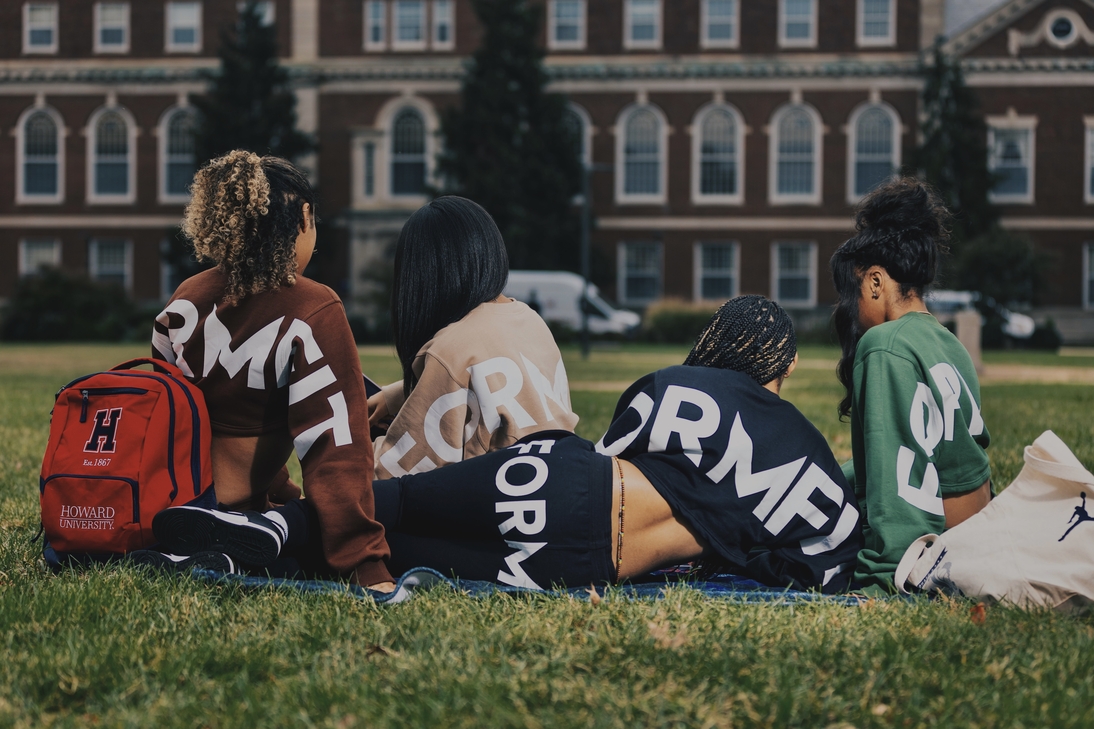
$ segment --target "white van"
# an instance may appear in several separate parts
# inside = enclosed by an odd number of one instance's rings
[[[577,274],[565,271],[511,270],[504,295],[520,300],[538,310],[545,321],[558,323],[579,331],[582,327],[581,301],[583,278]],[[639,315],[631,311],[615,309],[600,297],[596,285],[589,283],[587,297],[589,331],[595,334],[612,333],[625,334],[636,328],[640,323]]]

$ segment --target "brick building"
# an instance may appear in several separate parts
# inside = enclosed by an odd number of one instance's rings
[[[945,0],[543,0],[547,18],[543,32],[554,89],[568,93],[586,160],[598,166],[592,178],[598,284],[625,305],[640,306],[662,296],[712,300],[746,292],[765,293],[794,308],[810,309],[832,303],[826,260],[849,233],[851,205],[909,158],[916,142],[920,54],[944,29]],[[168,296],[173,278],[160,261],[161,242],[182,211],[193,163],[187,95],[205,87],[201,74],[214,66],[219,29],[233,22],[237,0],[174,1],[0,0],[0,126],[11,141],[0,145],[0,297],[9,295],[17,277],[48,263],[123,282],[138,300]],[[300,127],[319,136],[320,152],[306,162],[322,192],[321,215],[336,227],[323,243],[320,275],[352,302],[366,295],[372,271],[410,212],[422,203],[438,145],[439,112],[457,101],[462,64],[480,37],[468,0],[273,0],[262,5],[266,21],[276,24],[282,55],[297,88]],[[1001,0],[995,9],[952,35],[947,47],[961,57],[989,121],[992,164],[1003,176],[994,193],[1006,226],[1027,232],[1039,246],[1058,254],[1049,302],[1062,310],[1094,309],[1094,2],[1086,0]]]

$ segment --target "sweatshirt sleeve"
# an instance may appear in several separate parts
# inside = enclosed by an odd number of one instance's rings
[[[478,401],[465,384],[455,379],[446,367],[431,354],[427,353],[419,380],[394,418],[376,452],[376,478],[391,478],[428,471],[485,452],[485,446],[465,452],[469,437],[474,439],[479,417]]]
[[[891,585],[896,566],[911,542],[925,534],[943,532],[945,521],[936,465],[937,452],[926,432],[930,427],[924,423],[924,415],[934,403],[934,395],[910,361],[888,352],[878,351],[868,354],[858,366],[854,374],[864,445],[862,452],[864,464],[856,464],[856,470],[865,475],[865,545],[858,557],[857,577],[866,584]],[[914,430],[918,423],[921,433]]]
[[[373,452],[369,434],[366,393],[357,350],[342,306],[335,302],[323,307],[303,321],[295,322],[283,339],[291,341],[291,366],[288,371],[288,426],[302,469],[304,493],[318,513],[324,555],[332,569],[349,574],[362,586],[392,580],[384,561],[389,555],[382,525],[376,521],[372,488]]]

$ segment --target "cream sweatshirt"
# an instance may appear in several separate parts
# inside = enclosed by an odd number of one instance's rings
[[[481,304],[460,320],[438,331],[419,351],[411,367],[419,379],[409,396],[404,399],[402,380],[382,388],[389,412],[395,414],[386,436],[375,441],[376,478],[389,478],[425,471],[508,446],[530,433],[557,429],[573,431],[579,419],[571,409],[568,381],[559,349],[543,319],[523,303],[513,301]]]

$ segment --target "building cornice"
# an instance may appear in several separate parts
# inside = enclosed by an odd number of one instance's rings
[[[910,55],[873,60],[826,57],[787,59],[767,57],[724,59],[591,59],[579,62],[547,63],[545,70],[551,81],[606,81],[687,79],[901,77],[915,76],[918,72],[918,57]],[[0,64],[0,84],[116,83],[137,84],[156,84],[207,80],[216,71],[216,59],[196,59],[185,64],[169,63],[157,60],[123,63],[73,61],[35,62],[25,61]],[[302,84],[319,84],[352,81],[459,81],[464,76],[465,60],[449,58],[389,61],[385,59],[341,59],[312,63],[284,62],[292,80]]]
[[[583,62],[550,63],[544,68],[551,82],[572,88],[585,83],[613,83],[785,79],[914,79],[921,75],[920,57],[908,55],[875,60],[820,57],[789,59],[762,57],[726,59],[589,59]],[[110,63],[81,61],[38,63],[28,61],[0,63],[0,85],[57,85],[68,84],[152,86],[185,83],[205,83],[216,73],[217,59],[195,59],[185,63]],[[335,59],[317,63],[284,63],[292,80],[299,85],[319,85],[370,82],[424,82],[459,83],[466,69],[463,59],[382,60]],[[961,63],[966,74],[1094,74],[1094,58],[992,58],[964,58]]]

